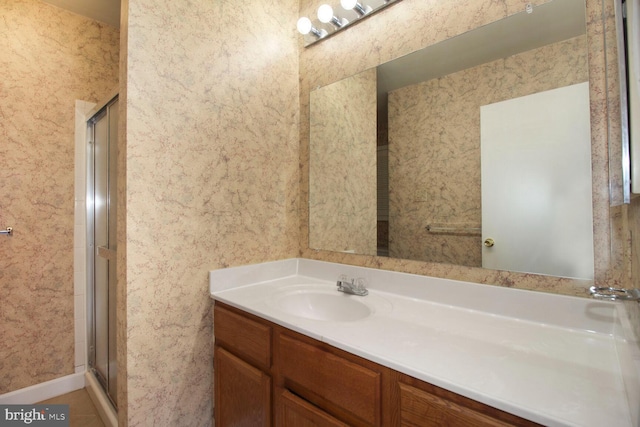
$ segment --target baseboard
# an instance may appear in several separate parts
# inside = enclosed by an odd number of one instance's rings
[[[9,404],[24,404],[29,405],[77,390],[81,389],[85,387],[85,377],[84,372],[80,372],[56,379],[31,386],[11,392],[0,395],[0,404],[4,405]]]
[[[118,427],[118,419],[116,411],[93,374],[86,372],[85,377],[86,389],[98,412],[103,422],[106,427]]]

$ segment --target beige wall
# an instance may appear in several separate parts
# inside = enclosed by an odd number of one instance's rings
[[[376,117],[377,108],[376,97],[376,69],[371,69],[311,92],[311,117],[310,130],[313,143],[310,149],[310,199],[309,204],[311,228],[309,238],[309,247],[335,251],[352,251],[356,253],[375,255],[377,251],[377,236],[376,232],[377,214],[376,204],[370,202],[376,198],[376,148],[377,144]]]
[[[119,33],[117,29],[62,10],[36,0],[5,0],[0,3],[0,161],[0,228],[14,227],[14,237],[0,237],[0,394],[70,374],[74,372],[74,129],[75,99],[98,102],[108,95],[117,84],[118,72]]]
[[[440,224],[448,227],[459,225],[475,228],[481,227],[480,106],[588,81],[586,37],[581,36],[488,63],[432,80],[396,90],[389,95],[389,116],[390,256],[400,258],[479,267],[483,264],[480,234],[459,232],[447,233],[430,232],[425,228],[429,224]]]
[[[208,271],[216,268],[293,257],[298,253],[298,57],[296,32],[297,3],[292,0],[265,2],[260,0],[200,2],[161,2],[150,0],[130,0],[123,5],[129,21],[121,34],[123,55],[121,75],[126,87],[121,100],[124,117],[120,149],[119,194],[119,323],[119,397],[121,425],[209,426],[212,414],[212,328],[211,301],[208,290]]]
[[[419,0],[404,0],[328,39],[301,50],[300,56],[301,148],[301,253],[303,257],[455,279],[564,294],[586,296],[589,283],[577,280],[416,261],[344,254],[308,249],[308,211],[306,204],[308,197],[308,148],[309,144],[308,105],[310,88],[327,84],[445,39],[524,10],[528,0],[471,0],[460,2],[441,0],[426,2]],[[602,2],[587,0],[587,35],[592,132],[595,274],[597,284],[628,284],[629,277],[627,268],[629,252],[626,247],[627,235],[618,210],[610,210],[609,186],[608,121],[607,86],[614,79],[605,80],[604,32]],[[301,14],[311,15],[318,7],[320,0],[301,0]],[[611,30],[612,1],[606,1],[607,30]]]

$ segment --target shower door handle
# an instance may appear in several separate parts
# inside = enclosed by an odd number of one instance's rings
[[[11,227],[7,227],[6,230],[0,230],[0,234],[3,234],[8,236],[12,236],[13,234],[13,228]]]

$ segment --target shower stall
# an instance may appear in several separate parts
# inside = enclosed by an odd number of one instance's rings
[[[89,369],[101,385],[112,404],[117,410],[116,315],[116,210],[118,115],[118,96],[116,95],[94,114],[87,122],[87,231],[88,329],[88,359]]]

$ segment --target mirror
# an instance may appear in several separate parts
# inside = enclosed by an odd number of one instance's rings
[[[593,252],[588,67],[584,0],[553,0],[310,92],[309,248],[585,279],[593,279]]]

